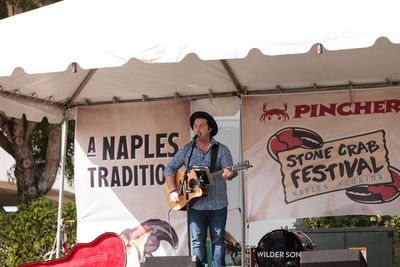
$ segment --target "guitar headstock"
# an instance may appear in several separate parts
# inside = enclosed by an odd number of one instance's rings
[[[233,166],[233,170],[237,171],[244,170],[248,169],[249,168],[253,167],[249,162],[248,160],[241,162]]]

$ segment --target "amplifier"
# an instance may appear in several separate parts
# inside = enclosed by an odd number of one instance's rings
[[[337,250],[330,250],[308,251],[302,251],[300,254],[300,267],[315,267],[319,266],[328,267],[367,267],[367,264],[360,250],[351,249],[339,249]]]

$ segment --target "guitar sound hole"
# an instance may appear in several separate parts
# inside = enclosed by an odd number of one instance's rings
[[[196,181],[194,180],[190,180],[189,183],[189,188],[191,188],[191,189],[195,188],[196,184]]]

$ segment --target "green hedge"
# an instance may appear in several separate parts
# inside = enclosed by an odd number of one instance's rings
[[[27,204],[19,205],[17,213],[0,213],[0,266],[6,266],[8,267],[17,266],[21,264],[36,261],[43,261],[46,253],[51,251],[55,240],[57,230],[58,208],[59,204],[46,198],[42,198],[34,202]],[[69,244],[73,244],[76,239],[76,208],[75,203],[68,203],[63,205],[63,209],[64,221],[73,220],[73,222],[63,222],[65,227]]]
[[[300,229],[303,228],[325,228],[348,227],[390,227],[395,227],[400,234],[400,216],[378,215],[348,215],[346,216],[334,216],[320,217],[302,218],[299,222],[295,223],[295,226]]]

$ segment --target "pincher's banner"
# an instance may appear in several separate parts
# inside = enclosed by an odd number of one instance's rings
[[[78,108],[77,113],[75,145],[75,183],[78,226],[78,242],[83,243],[91,242],[100,235],[106,232],[113,232],[119,234],[124,241],[127,254],[128,266],[139,266],[141,258],[149,256],[183,255],[187,253],[186,213],[181,211],[172,211],[168,219],[168,212],[169,208],[164,188],[165,179],[163,173],[165,167],[180,148],[190,140],[190,129],[189,125],[190,105],[189,101],[157,102],[91,106]]]
[[[298,218],[303,217],[366,214],[400,215],[400,144],[398,136],[400,129],[400,88],[379,89],[270,95],[266,96],[244,96],[242,100],[242,130],[243,158],[250,161],[253,166],[245,175],[245,188],[247,221],[255,221],[282,218]]]

